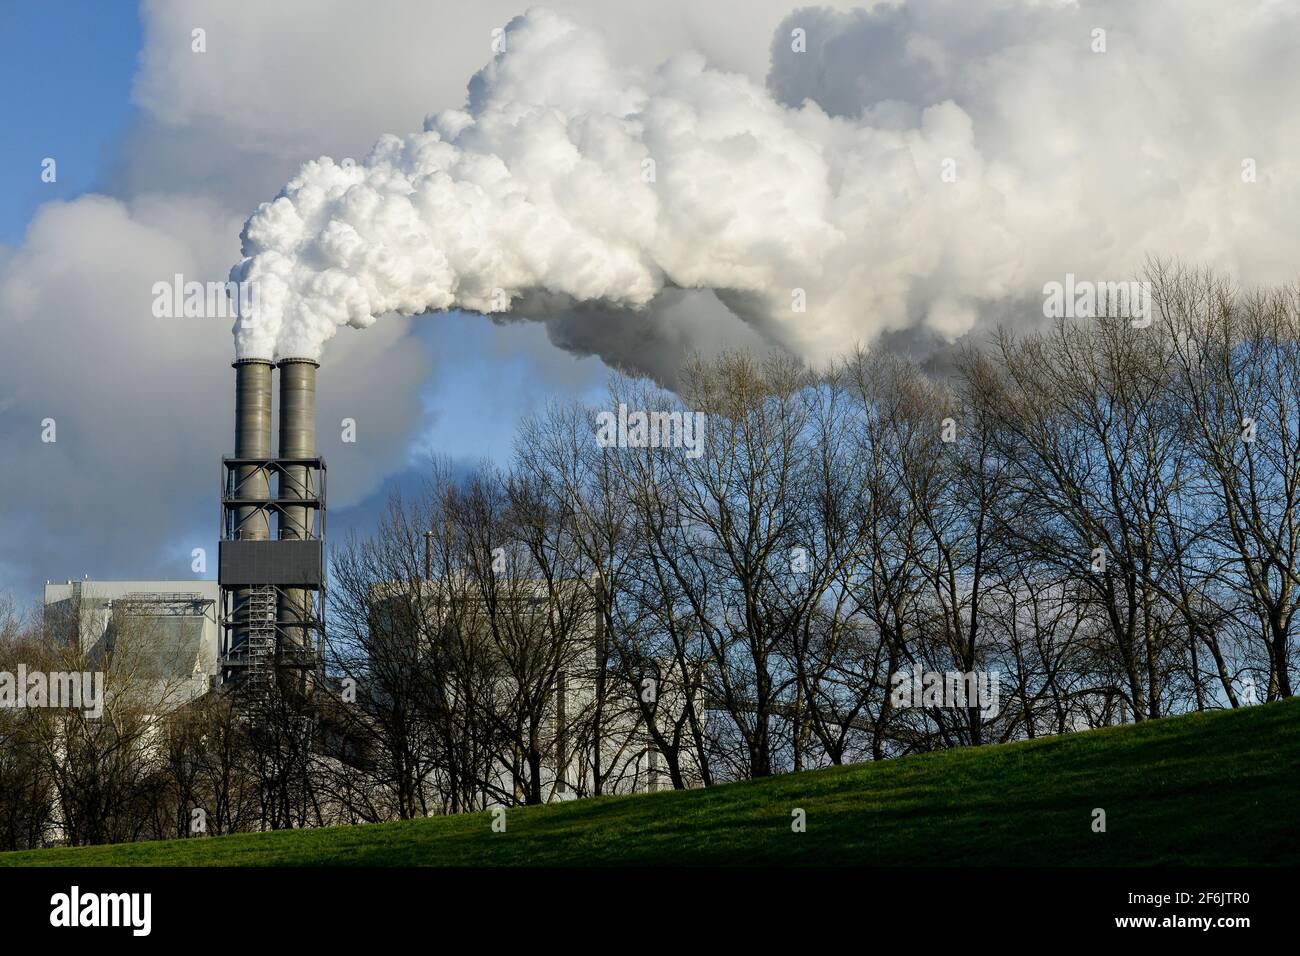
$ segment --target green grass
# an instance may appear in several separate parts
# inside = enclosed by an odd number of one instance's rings
[[[1216,712],[1001,746],[969,748],[685,792],[602,798],[508,811],[506,833],[492,833],[489,813],[373,825],[0,854],[0,865],[108,866],[499,865],[760,864],[988,865],[1267,865],[1300,863],[1300,699],[1232,712]],[[794,807],[807,811],[807,832],[790,831]],[[1092,832],[1092,810],[1106,810],[1107,832]]]

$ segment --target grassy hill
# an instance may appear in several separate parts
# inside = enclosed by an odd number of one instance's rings
[[[954,865],[1227,865],[1300,863],[1300,699],[1232,712],[1216,712],[1001,746],[962,749],[693,791],[604,798],[508,811],[506,833],[492,832],[488,813],[374,825],[0,854],[0,865],[119,866],[798,864]],[[791,810],[806,810],[807,832],[791,832]],[[1107,832],[1091,831],[1093,808],[1106,810]]]

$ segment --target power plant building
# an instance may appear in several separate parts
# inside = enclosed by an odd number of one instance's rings
[[[219,678],[218,585],[212,581],[107,581],[83,580],[45,584],[44,611],[47,625],[60,634],[75,635],[79,650],[96,666],[118,672],[138,686],[144,685],[161,710],[173,709],[207,692]]]

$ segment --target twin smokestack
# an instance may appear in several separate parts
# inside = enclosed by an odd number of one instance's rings
[[[315,396],[317,363],[311,359],[285,358],[274,365],[270,360],[251,358],[233,362],[236,373],[235,458],[298,460],[315,458]],[[278,498],[315,498],[315,483],[311,468],[305,465],[290,465],[283,469],[278,490]],[[313,518],[311,506],[284,508],[277,519],[278,537],[282,539],[304,539],[310,532]],[[238,538],[264,540],[270,537],[269,514],[265,509],[251,508],[241,509]],[[245,492],[243,497],[270,499],[270,472],[265,468],[244,465],[240,472],[240,483]],[[280,371],[278,452],[273,455],[271,448],[272,414],[272,375],[275,368]]]
[[[314,536],[315,505],[284,506],[284,500],[317,499],[318,487],[314,466],[307,460],[316,458],[315,419],[316,362],[310,359],[284,358],[274,365],[267,359],[248,358],[232,363],[236,371],[235,457],[239,459],[278,459],[276,496],[271,496],[272,469],[261,465],[241,465],[238,470],[239,497],[244,500],[280,501],[275,520],[277,537],[282,540],[305,540]],[[278,628],[282,636],[299,647],[308,646],[307,626],[312,617],[311,592],[298,589],[281,589],[277,599]],[[272,508],[249,505],[238,508],[235,538],[245,540],[270,540]],[[278,452],[272,454],[272,374],[279,369],[279,415]],[[236,621],[247,624],[249,591],[236,594]],[[241,639],[244,628],[237,628],[235,644],[242,644]]]

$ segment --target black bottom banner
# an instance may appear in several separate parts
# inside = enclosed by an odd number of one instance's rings
[[[243,940],[339,943],[430,931],[454,933],[460,947],[475,938],[535,940],[572,933],[588,939],[617,938],[659,946],[712,940],[770,942],[774,933],[807,934],[823,940],[853,924],[932,938],[937,952],[983,939],[990,944],[1020,930],[1041,942],[1153,936],[1184,940],[1195,935],[1222,945],[1271,939],[1294,932],[1294,907],[1289,889],[1295,871],[1283,869],[675,869],[132,869],[0,869],[0,909],[17,940],[48,933],[148,945],[149,941]]]

